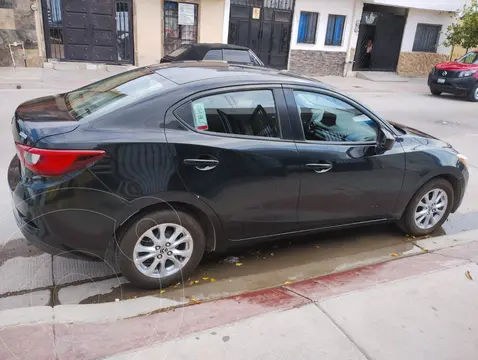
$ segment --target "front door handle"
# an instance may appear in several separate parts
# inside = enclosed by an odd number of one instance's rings
[[[329,171],[333,168],[332,164],[328,163],[308,163],[310,164],[306,164],[306,167],[313,170],[315,172],[321,174],[319,173],[324,173]]]
[[[192,166],[201,171],[208,171],[214,169],[219,163],[219,161],[215,159],[203,159],[197,158],[199,159],[184,159],[183,162],[185,165]]]

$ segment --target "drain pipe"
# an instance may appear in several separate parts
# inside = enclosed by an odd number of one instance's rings
[[[354,31],[355,33],[356,23],[358,21],[360,21],[360,19],[354,22],[354,18],[356,11],[357,7],[357,3],[362,0],[355,0],[353,8],[351,29],[348,40],[346,58],[344,66],[343,77],[347,77],[349,70],[349,66],[353,66],[354,61],[352,57],[352,60],[350,54],[351,46],[351,42]],[[357,49],[355,49],[356,53]]]

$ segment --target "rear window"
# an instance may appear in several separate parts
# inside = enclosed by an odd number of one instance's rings
[[[77,120],[81,120],[93,114],[98,115],[129,105],[141,98],[143,98],[162,89],[174,86],[174,84],[170,81],[147,68],[143,68],[127,72],[108,78],[102,80],[79,89],[69,92],[65,97],[66,105],[71,115]]]
[[[252,62],[251,59],[249,52],[246,50],[238,50],[224,49],[223,52],[223,58],[224,60],[232,63],[236,63],[249,64]]]
[[[190,46],[191,45],[183,45],[181,46],[169,54],[167,55],[171,57],[176,57],[180,55],[186,51]]]
[[[222,60],[222,49],[214,49],[208,51],[203,60]]]

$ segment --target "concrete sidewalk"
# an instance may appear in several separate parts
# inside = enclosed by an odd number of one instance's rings
[[[59,63],[56,67],[40,68],[24,68],[0,67],[0,89],[54,89],[69,90],[86,85],[90,83],[135,68],[132,66],[113,66],[107,65],[90,67],[86,68],[86,64],[66,63]]]
[[[154,311],[154,306],[145,303],[145,298],[107,304],[32,308],[0,312],[0,359],[115,359],[154,358],[183,359],[354,359],[435,359],[478,359],[478,231],[471,231],[460,235],[414,241],[415,246],[421,251],[412,256],[397,259],[391,253],[391,261],[273,288],[202,303],[192,299],[186,304],[168,304],[173,308]],[[130,301],[137,309],[148,309],[143,315],[117,307]],[[101,313],[103,321],[92,320],[87,311],[79,311],[81,306]],[[114,311],[123,311],[120,318]]]

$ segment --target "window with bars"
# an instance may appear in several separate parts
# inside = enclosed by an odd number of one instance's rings
[[[13,0],[0,0],[0,8],[4,8],[9,9],[13,8]]]
[[[422,24],[417,24],[417,27],[414,40],[412,51],[417,52],[436,52],[438,44],[440,32],[441,32],[442,25]]]
[[[181,45],[197,43],[198,23],[198,4],[189,4],[194,6],[194,25],[178,25],[178,2],[166,1],[164,3],[164,54],[167,55],[181,46]]]
[[[342,41],[344,29],[345,19],[346,17],[342,15],[334,15],[330,14],[328,18],[327,30],[326,34],[325,45],[338,46],[342,46]]]
[[[297,43],[302,43],[315,44],[316,38],[317,25],[318,17],[319,13],[302,11],[301,10],[300,14]]]

